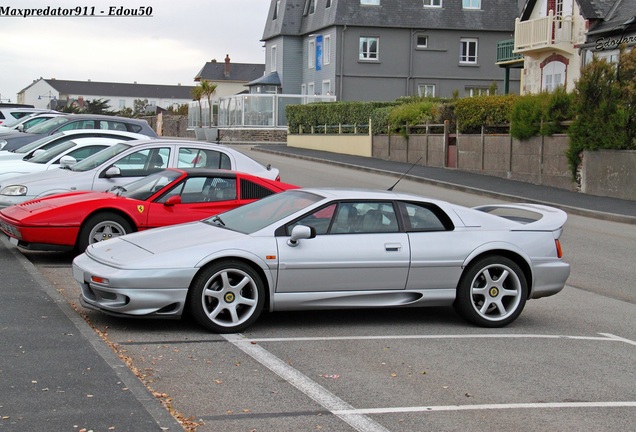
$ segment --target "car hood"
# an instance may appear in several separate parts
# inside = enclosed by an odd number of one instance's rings
[[[90,190],[92,187],[93,172],[76,172],[62,168],[21,175],[0,181],[0,189],[12,185],[23,185],[27,187],[29,196],[36,196],[43,192],[54,188],[56,191],[69,190]]]
[[[37,214],[44,218],[48,211],[61,207],[66,207],[74,205],[81,206],[93,201],[105,202],[103,200],[128,199],[111,193],[103,192],[96,192],[78,191],[38,198],[10,206],[0,211],[5,216],[19,221],[29,217],[35,217]],[[86,207],[87,211],[93,207]]]
[[[93,259],[104,264],[120,268],[170,268],[193,267],[202,259],[211,253],[218,250],[233,246],[239,240],[247,235],[200,222],[193,222],[148,230],[130,234],[94,244],[86,248],[86,254]]]
[[[39,164],[31,162],[25,161],[19,158],[16,159],[0,160],[0,175],[8,174],[12,172],[32,172],[38,169],[42,169],[47,166],[44,164]]]

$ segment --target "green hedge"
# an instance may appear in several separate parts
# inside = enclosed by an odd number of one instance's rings
[[[510,117],[512,109],[512,105],[519,96],[515,95],[493,95],[491,96],[481,96],[459,99],[455,100],[455,113],[459,132],[468,134],[473,133],[480,133],[483,125],[492,126],[510,123]]]

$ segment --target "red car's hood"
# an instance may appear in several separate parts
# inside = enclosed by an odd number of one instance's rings
[[[18,221],[25,217],[34,215],[51,210],[55,208],[71,204],[85,203],[100,200],[118,199],[121,198],[111,193],[103,192],[91,192],[81,191],[52,195],[47,197],[39,198],[31,200],[5,208],[1,212],[4,216]]]

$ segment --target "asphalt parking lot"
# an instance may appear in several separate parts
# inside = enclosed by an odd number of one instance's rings
[[[4,303],[0,305],[0,327],[7,347],[4,365],[0,370],[0,430],[181,430],[169,413],[181,418],[188,429],[200,431],[350,431],[470,431],[526,430],[627,431],[636,423],[636,391],[633,358],[636,347],[635,304],[569,286],[557,296],[529,302],[520,318],[505,329],[485,330],[466,324],[449,308],[274,313],[265,315],[243,334],[222,336],[208,333],[190,321],[135,320],[111,317],[77,307],[78,288],[70,273],[70,255],[27,253],[29,261],[2,239]],[[25,338],[20,332],[37,322],[34,339]],[[50,363],[65,358],[64,368]],[[38,308],[17,309],[27,304]],[[49,358],[38,360],[46,352]]]

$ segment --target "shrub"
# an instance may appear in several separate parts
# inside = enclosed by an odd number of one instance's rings
[[[459,99],[455,101],[455,110],[457,121],[459,131],[463,133],[480,133],[482,126],[492,126],[510,123],[510,116],[513,103],[518,96],[514,95],[494,95],[492,96],[481,96]]]

